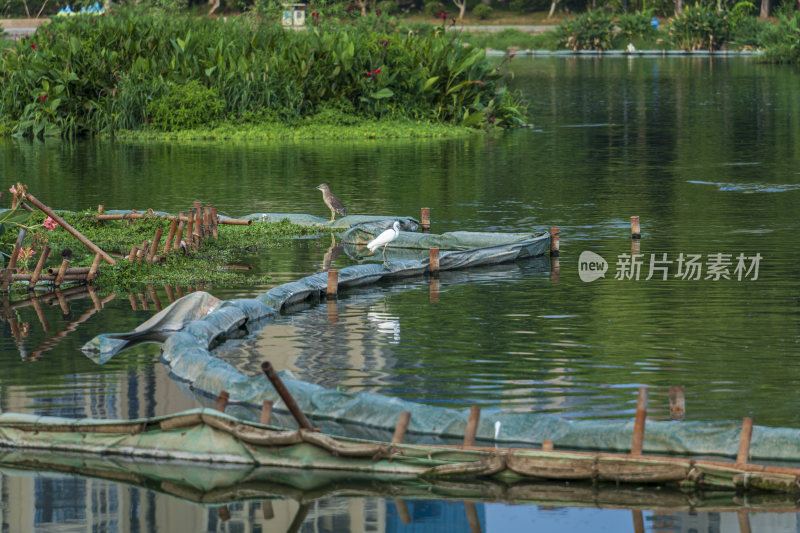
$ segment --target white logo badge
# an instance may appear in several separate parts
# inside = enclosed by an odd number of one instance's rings
[[[584,251],[580,254],[579,261],[579,275],[581,280],[585,282],[591,282],[604,276],[608,268],[608,264],[602,256],[590,251]]]

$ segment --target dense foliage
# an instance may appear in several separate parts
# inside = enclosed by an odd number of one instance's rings
[[[560,46],[574,50],[607,50],[611,48],[615,31],[614,26],[614,14],[601,10],[592,10],[585,13],[563,20],[559,25],[557,31],[559,38]]]
[[[485,58],[484,51],[453,40],[442,28],[422,34],[400,32],[389,22],[374,17],[352,25],[327,25],[320,20],[305,32],[286,31],[274,23],[261,24],[254,19],[239,16],[226,21],[200,17],[166,16],[130,8],[105,16],[59,17],[3,54],[0,64],[0,116],[7,131],[26,136],[57,135],[67,136],[158,126],[164,128],[186,127],[192,112],[199,112],[207,122],[222,119],[260,123],[276,121],[292,122],[329,107],[354,116],[373,118],[398,117],[471,126],[509,126],[523,123],[524,111],[517,99],[500,86],[501,72]],[[178,117],[165,117],[171,104]]]
[[[729,37],[731,27],[729,14],[725,11],[719,11],[713,7],[696,4],[686,7],[682,13],[675,16],[670,26],[670,35],[674,43],[680,48],[688,50],[718,50]]]

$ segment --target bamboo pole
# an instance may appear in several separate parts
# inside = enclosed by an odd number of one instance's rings
[[[147,254],[146,261],[147,263],[151,263],[156,252],[162,236],[164,231],[160,228],[158,228],[155,233],[154,238]]]
[[[63,259],[61,265],[57,274],[54,281],[54,286],[59,286],[63,282],[65,274],[66,269],[67,269],[70,262],[68,259]]]
[[[74,236],[93,251],[100,254],[105,261],[111,265],[115,265],[116,261],[104,251],[76,230],[47,206],[42,203],[31,194],[26,194],[26,198],[36,207],[42,211],[62,227]]]
[[[211,212],[212,233],[213,239],[217,239],[219,234],[218,232],[219,216],[218,218],[217,208],[212,207]]]
[[[45,263],[50,255],[51,250],[51,246],[45,246],[41,253],[38,261],[32,276],[28,288],[32,289],[38,281]]]
[[[95,215],[94,218],[99,221],[124,220],[137,220],[147,216],[154,216],[158,218],[188,222],[191,219],[182,212],[178,216],[174,215],[145,214],[136,212],[137,213],[121,214],[111,214]],[[225,218],[219,218],[218,224],[235,225],[252,225],[252,220]]]
[[[146,255],[148,251],[150,242],[145,240],[140,247],[138,252],[137,253],[137,257],[136,259],[137,263],[141,263]]]
[[[406,411],[402,411],[399,416],[396,425],[392,440],[392,444],[398,444],[402,443],[410,421],[410,412]]]
[[[551,440],[543,440],[542,445],[542,451],[546,451],[549,452],[553,451],[554,447],[554,442]]]
[[[90,271],[91,267],[74,267],[68,268],[65,272],[65,274],[81,274],[85,275]],[[59,268],[48,268],[47,273],[52,275],[56,274],[59,270]]]
[[[648,392],[647,387],[640,387],[638,390],[637,404],[635,417],[631,451],[631,456],[638,456],[642,454],[645,429],[646,413],[647,400]]]
[[[463,442],[463,446],[468,447],[473,446],[474,444],[481,412],[481,408],[477,406],[471,406]]]
[[[133,262],[136,258],[138,254],[138,248],[137,246],[133,246],[127,258],[128,262]]]
[[[170,224],[167,240],[163,249],[163,253],[166,255],[172,248],[172,244],[176,233],[179,222],[176,220],[172,220]]]
[[[266,375],[301,428],[314,431],[316,430],[302,411],[272,366],[270,362],[266,361],[261,364],[262,370]]]
[[[167,297],[170,303],[173,303],[175,300],[174,294],[171,286],[165,283],[164,287]]]
[[[91,280],[98,275],[97,274],[99,267],[100,262],[102,258],[101,258],[100,254],[95,254],[93,262],[86,276],[87,281]]]
[[[749,417],[745,417],[743,421],[739,445],[736,462],[738,464],[747,464],[748,460],[753,427],[753,418]]]

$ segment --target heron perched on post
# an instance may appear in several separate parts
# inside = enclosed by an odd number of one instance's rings
[[[386,248],[390,242],[394,241],[399,236],[400,228],[400,223],[396,220],[393,224],[392,228],[385,230],[374,239],[367,244],[367,248],[373,253],[378,247],[383,246],[383,255],[384,263],[386,263],[385,252]]]
[[[334,221],[336,212],[343,216],[346,216],[345,208],[339,198],[332,193],[327,183],[322,183],[315,188],[322,191],[324,201],[331,211],[332,216],[330,222]]]

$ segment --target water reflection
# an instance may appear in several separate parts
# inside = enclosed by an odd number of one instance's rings
[[[272,469],[256,469],[250,472],[186,464],[178,469],[141,462],[135,465],[122,461],[93,470],[78,457],[49,459],[35,456],[6,458],[6,462],[20,466],[0,466],[0,522],[4,530],[182,531],[367,532],[458,531],[497,533],[526,529],[572,531],[631,531],[635,532],[694,531],[742,533],[750,531],[793,532],[798,528],[797,502],[790,495],[752,495],[746,498],[732,493],[684,493],[673,489],[631,488],[589,484],[527,483],[511,485],[488,481],[427,483],[416,480],[389,482],[350,479],[347,475],[317,472],[296,473]],[[226,484],[243,473],[247,481]],[[33,458],[41,461],[29,471]],[[200,478],[195,474],[201,469],[208,473]]]

